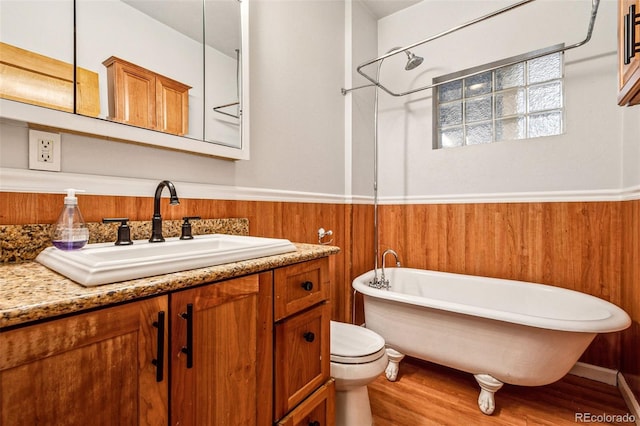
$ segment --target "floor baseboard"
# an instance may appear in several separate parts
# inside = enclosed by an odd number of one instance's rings
[[[578,361],[568,373],[581,377],[593,380],[610,385],[615,386],[618,384],[617,375],[618,371],[590,364],[579,362]]]
[[[624,376],[622,373],[618,373],[618,388],[624,399],[626,404],[629,409],[631,414],[635,417],[635,425],[640,426],[640,405],[634,394],[624,378]]]
[[[621,394],[637,426],[640,426],[640,405],[634,394],[624,378],[623,374],[616,370],[601,367],[581,362],[577,362],[569,373],[577,376],[589,379],[617,387]]]

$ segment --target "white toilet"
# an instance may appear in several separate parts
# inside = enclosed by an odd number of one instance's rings
[[[331,321],[331,336],[330,349],[331,355],[331,376],[335,379],[336,389],[336,426],[372,426],[372,417],[367,386],[371,382],[383,372],[387,365],[387,355],[385,349],[385,341],[381,336],[366,328],[346,323]]]

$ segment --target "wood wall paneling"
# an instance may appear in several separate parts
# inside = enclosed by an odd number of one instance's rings
[[[381,252],[392,247],[399,253],[403,266],[548,284],[584,292],[620,305],[622,205],[616,202],[520,203],[421,205],[380,205]],[[610,368],[620,368],[620,332],[598,336],[583,356],[582,361]]]
[[[483,204],[397,205],[379,205],[380,242],[382,251],[390,247],[398,252],[403,266],[544,283],[585,292],[621,305],[632,317],[633,325],[627,332],[598,336],[581,361],[611,368],[621,367],[636,394],[640,396],[640,363],[638,353],[640,340],[640,200],[627,202],[490,203]],[[204,218],[245,217],[249,219],[251,235],[286,238],[296,242],[317,243],[317,228],[322,227],[333,230],[334,244],[341,248],[341,252],[331,258],[330,273],[332,284],[332,319],[350,321],[352,298],[351,279],[373,268],[373,207],[369,205],[353,205],[288,202],[182,199],[180,206],[169,206],[167,197],[161,205],[163,218],[176,219],[189,215],[198,215]],[[0,193],[0,224],[54,223],[62,207],[64,194]],[[99,221],[104,217],[126,216],[133,220],[150,220],[153,210],[153,197],[140,197],[79,195],[79,205],[86,221]],[[362,322],[361,301],[356,298],[357,323]]]
[[[350,284],[354,278],[374,268],[374,215],[373,206],[357,204],[351,206],[352,211],[350,224],[352,247],[350,261],[350,275],[346,286],[348,290],[347,297],[349,301],[348,306],[351,311],[346,313],[348,314],[347,322],[352,322],[356,324],[362,324],[364,320],[362,302],[362,296],[358,294],[353,299],[353,290]],[[355,319],[353,316],[353,306],[355,306]]]
[[[640,200],[623,202],[623,213],[622,286],[622,306],[632,318],[632,325],[622,335],[621,370],[627,382],[634,393],[636,400],[640,401],[640,277]]]

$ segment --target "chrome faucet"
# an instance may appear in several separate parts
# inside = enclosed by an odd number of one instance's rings
[[[381,276],[380,280],[383,288],[389,289],[390,285],[389,280],[385,278],[385,258],[387,254],[391,254],[395,257],[396,263],[396,267],[400,267],[401,265],[398,254],[393,250],[392,249],[388,249],[383,252],[382,257],[382,267]]]
[[[162,218],[160,212],[160,202],[162,190],[166,186],[170,193],[170,205],[177,205],[180,203],[173,183],[167,180],[159,182],[155,192],[154,203],[154,212],[152,220],[152,235],[148,242],[163,242],[165,240],[162,234]]]

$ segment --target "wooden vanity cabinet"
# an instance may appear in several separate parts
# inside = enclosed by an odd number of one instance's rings
[[[332,426],[335,422],[335,395],[333,381],[330,377],[330,322],[328,258],[321,258],[255,274],[171,292],[164,295],[0,331],[0,424],[4,426],[43,424],[154,425],[182,425],[268,426],[276,424]]]
[[[172,314],[171,337],[171,425],[220,425],[237,426],[270,424],[271,402],[271,306],[272,272],[266,272],[176,292],[170,295],[170,310]]]
[[[274,408],[274,421],[280,424],[331,425],[335,424],[335,393],[330,374],[330,317],[328,267],[328,258],[324,258],[276,269],[274,273],[274,319],[275,323],[274,372],[275,389]]]
[[[2,353],[0,360],[0,424],[5,426],[47,424],[160,425],[168,423],[168,372],[166,359],[157,367],[158,351],[159,342],[166,355],[167,327],[158,326],[159,313],[167,313],[167,295],[71,316],[20,328],[0,332],[0,346]]]
[[[119,58],[112,56],[102,63],[107,69],[109,119],[123,123],[178,135],[185,135],[188,131],[188,92],[191,87]]]
[[[636,22],[633,31],[635,34],[635,43],[639,46],[635,49],[640,49],[640,0],[618,0],[618,31],[619,85],[618,104],[622,106],[628,106],[640,104],[640,52],[635,53],[631,58],[628,64],[625,64],[625,21],[630,13],[630,6],[635,4]]]

